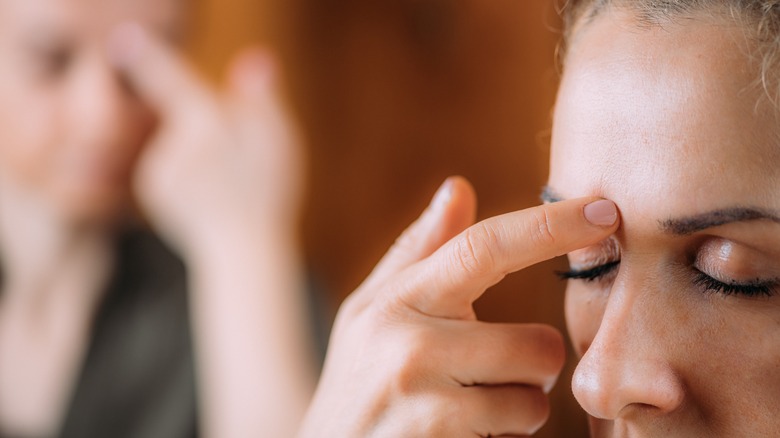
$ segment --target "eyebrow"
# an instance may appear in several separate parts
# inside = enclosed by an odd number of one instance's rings
[[[660,228],[665,232],[677,235],[689,235],[699,231],[732,223],[753,221],[766,220],[780,224],[780,216],[773,212],[758,208],[740,207],[729,208],[721,209],[686,217],[670,219],[659,221]]]
[[[707,229],[737,222],[744,222],[765,220],[780,224],[780,214],[765,209],[748,207],[731,207],[680,218],[672,218],[658,221],[659,227],[663,232],[676,235],[689,235]],[[546,203],[556,203],[565,199],[556,193],[550,186],[545,186],[540,196],[541,200]]]

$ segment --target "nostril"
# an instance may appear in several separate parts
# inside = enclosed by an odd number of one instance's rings
[[[671,414],[671,411],[667,411],[663,408],[654,404],[642,403],[634,403],[622,407],[616,416],[616,418],[628,419],[633,418],[653,418],[659,416]]]
[[[575,397],[584,410],[593,417],[608,420],[623,418],[639,411],[655,415],[665,415],[677,410],[684,402],[685,390],[681,380],[664,363],[635,357],[618,360],[589,352],[584,357],[575,371],[572,382],[572,389]]]

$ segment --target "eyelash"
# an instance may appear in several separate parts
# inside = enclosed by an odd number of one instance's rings
[[[758,282],[744,284],[734,283],[725,283],[714,278],[696,269],[695,268],[696,276],[693,283],[701,287],[707,292],[724,294],[725,296],[738,295],[748,297],[770,297],[776,293],[776,289],[780,284],[776,281]],[[615,261],[584,270],[572,270],[555,273],[563,280],[582,280],[588,283],[603,279],[608,275],[614,272],[620,266],[620,261]]]
[[[583,280],[589,283],[603,278],[607,275],[611,273],[619,267],[620,261],[614,261],[588,269],[582,270],[556,271],[556,275],[562,280]]]
[[[707,292],[720,293],[727,296],[734,295],[740,295],[748,297],[769,297],[773,295],[777,286],[777,282],[758,282],[742,284],[736,283],[725,283],[715,279],[708,275],[700,271],[696,270],[697,272],[694,284],[704,287]]]

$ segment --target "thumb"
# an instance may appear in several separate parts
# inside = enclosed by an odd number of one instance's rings
[[[175,117],[189,112],[194,108],[203,108],[198,103],[212,99],[210,90],[203,80],[185,60],[182,56],[160,38],[145,28],[135,23],[124,23],[115,28],[108,41],[108,57],[115,67],[123,73],[135,91],[148,103],[165,117]]]
[[[374,285],[383,281],[409,266],[429,256],[445,243],[474,223],[476,214],[476,197],[473,187],[464,177],[449,177],[442,185],[434,196],[430,204],[418,219],[403,232],[379,263],[360,289],[372,290]]]

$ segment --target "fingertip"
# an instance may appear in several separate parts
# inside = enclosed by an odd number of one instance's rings
[[[419,218],[402,233],[371,275],[368,281],[374,281],[396,273],[412,264],[417,262],[430,255],[448,241],[473,223],[475,212],[476,197],[470,183],[464,177],[448,177],[439,188],[428,206]]]
[[[452,193],[453,179],[450,177],[445,180],[437,190],[432,199],[430,205],[432,210],[441,210],[445,208],[449,204],[452,199]]]
[[[458,175],[454,175],[447,178],[447,179],[453,187],[453,190],[455,190],[466,193],[467,192],[472,195],[475,193],[475,189],[469,180],[465,177]]]
[[[600,199],[586,204],[583,208],[583,212],[584,216],[588,222],[596,226],[609,228],[614,226],[618,223],[619,215],[617,206],[613,201],[605,199]]]
[[[446,182],[449,186],[450,193],[445,214],[451,218],[453,223],[452,228],[458,232],[473,224],[476,220],[477,202],[477,197],[476,192],[472,184],[465,177],[459,176],[450,176]]]
[[[566,353],[566,344],[562,333],[551,326],[548,333],[549,339],[548,343],[550,364],[551,369],[553,372],[543,386],[543,390],[545,394],[549,394],[555,386],[566,363],[567,354]]]
[[[275,80],[277,67],[275,59],[268,50],[258,47],[252,47],[243,50],[236,55],[231,62],[228,71],[228,81],[231,87],[241,94],[255,96],[259,95],[265,92],[270,84]]]
[[[476,206],[477,200],[475,190],[468,180],[461,176],[449,176],[442,184],[432,199],[426,215],[434,217],[445,241],[452,237],[474,223],[476,216]]]

